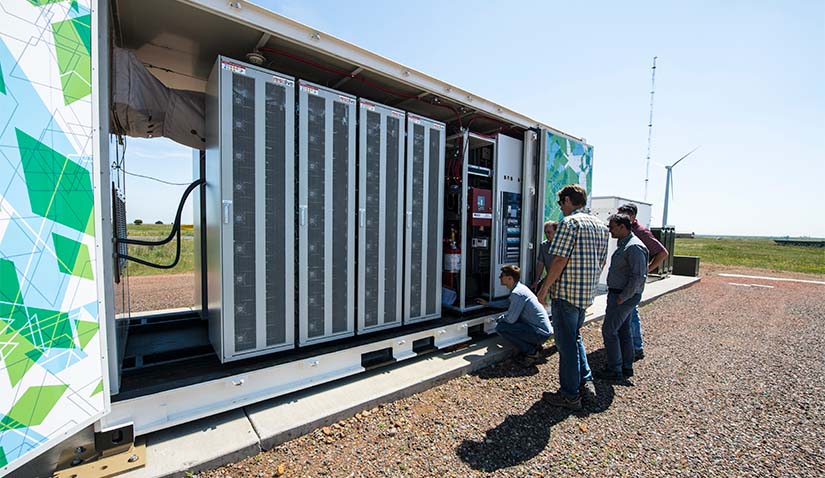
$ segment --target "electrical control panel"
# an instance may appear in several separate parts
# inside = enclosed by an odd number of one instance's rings
[[[473,226],[491,226],[493,218],[492,199],[492,191],[488,189],[473,188],[470,192],[470,224]]]

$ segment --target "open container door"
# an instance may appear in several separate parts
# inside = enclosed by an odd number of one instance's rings
[[[4,476],[63,440],[94,423],[109,410],[109,394],[103,268],[107,232],[101,224],[106,211],[108,184],[100,184],[100,146],[106,141],[98,126],[101,107],[95,96],[108,88],[108,74],[99,69],[98,31],[107,16],[97,17],[97,2],[85,0],[60,1],[32,1],[4,2],[0,34],[0,146],[3,158],[0,162],[0,476]]]
[[[588,206],[591,195],[593,160],[593,146],[589,145],[583,140],[573,138],[548,129],[542,128],[539,140],[539,146],[541,154],[540,166],[539,209],[542,213],[543,221],[561,221],[563,214],[557,202],[556,193],[569,184],[579,184],[587,190],[588,196]],[[540,244],[543,239],[543,227],[535,227],[535,235],[536,244]]]

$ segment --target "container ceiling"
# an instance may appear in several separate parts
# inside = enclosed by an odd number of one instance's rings
[[[218,54],[246,62],[246,54],[260,48],[267,61],[262,66],[272,70],[343,91],[354,95],[448,123],[453,127],[470,125],[473,131],[491,133],[499,131],[520,138],[525,129],[498,121],[486,112],[483,116],[470,108],[408,85],[385,75],[361,69],[356,65],[307,47],[271,36],[257,29],[181,2],[168,0],[112,0],[112,36],[116,45],[135,51],[136,55],[163,83],[172,88],[205,92],[206,81]]]

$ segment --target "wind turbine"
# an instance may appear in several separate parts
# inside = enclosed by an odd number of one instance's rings
[[[662,226],[663,228],[667,225],[669,198],[671,193],[672,177],[672,169],[683,160],[697,150],[700,147],[698,146],[683,156],[671,165],[663,166],[667,169],[666,184],[663,213]]]

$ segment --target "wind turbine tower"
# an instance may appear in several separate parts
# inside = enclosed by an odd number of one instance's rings
[[[662,224],[662,228],[668,225],[667,221],[668,215],[669,198],[671,193],[672,183],[672,169],[680,162],[686,158],[699,148],[698,146],[683,156],[678,160],[671,165],[666,165],[665,167],[667,172],[666,181],[666,185],[664,201],[663,215]]]

